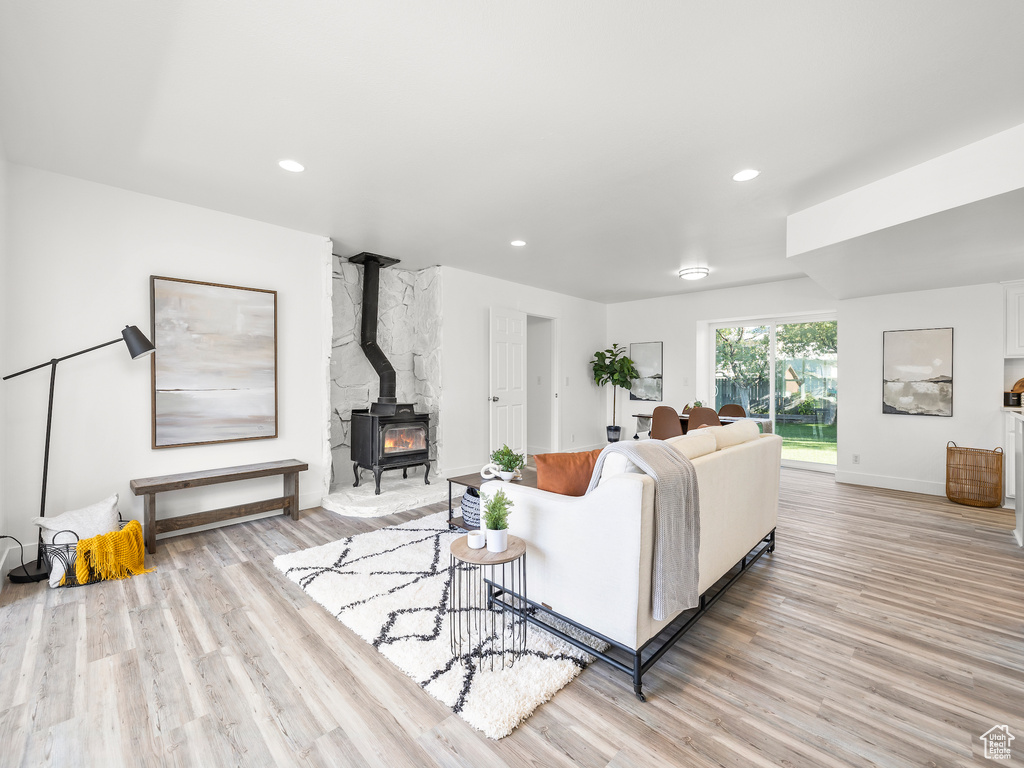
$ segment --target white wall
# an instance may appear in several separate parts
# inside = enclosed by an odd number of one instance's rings
[[[8,188],[8,164],[2,143],[0,143],[0,300],[6,305],[7,284],[6,277],[8,230],[7,224]],[[5,501],[3,468],[6,464],[6,442],[0,438],[0,534],[10,535],[7,523],[7,509]],[[3,376],[8,372],[6,335],[5,331],[6,309],[0,306],[0,371]],[[14,544],[8,539],[0,540],[0,591],[7,582],[6,554]],[[6,434],[6,414],[7,406],[6,389],[0,386],[0,436]]]
[[[852,299],[840,302],[838,317],[840,362],[837,477],[838,481],[941,495],[945,494],[945,448],[950,439],[962,446],[991,449],[1002,445],[1003,416],[1000,411],[1004,381],[1002,285],[983,285]],[[933,327],[954,327],[953,414],[951,418],[881,414],[882,331]],[[860,465],[852,465],[852,454],[860,455]]]
[[[664,341],[664,403],[678,408],[690,400],[709,397],[709,350],[702,337],[706,323],[737,319],[836,311],[839,331],[838,481],[945,495],[945,447],[948,439],[969,447],[993,448],[1002,444],[1002,393],[1004,384],[1020,369],[1012,364],[1004,366],[1002,332],[1002,286],[994,284],[835,301],[808,278],[768,284],[611,305],[608,309],[608,342]],[[881,410],[881,358],[882,330],[954,326],[954,414],[952,418],[882,415]],[[635,427],[630,414],[653,409],[656,403],[631,402],[620,393],[618,413],[625,435]],[[860,454],[860,465],[852,465],[852,454]]]
[[[606,307],[602,304],[442,266],[442,413],[442,450],[438,461],[443,473],[468,472],[487,464],[489,436],[489,307],[514,308],[536,316],[556,318],[554,347],[557,351],[559,407],[559,450],[568,451],[600,447],[605,444],[602,413],[603,393],[592,381],[589,364],[594,352],[606,346]]]
[[[688,402],[699,399],[706,402],[710,399],[709,358],[705,327],[708,323],[773,316],[831,312],[838,304],[810,279],[797,279],[743,287],[677,295],[647,300],[613,304],[608,307],[608,344],[615,343],[625,346],[635,342],[663,341],[663,402],[679,410]],[[623,437],[632,437],[636,424],[633,413],[650,413],[659,403],[644,401],[630,401],[627,391],[619,390],[617,400],[617,423],[623,427]],[[611,396],[609,392],[607,413],[611,412]],[[840,389],[844,385],[840,368]]]
[[[132,361],[120,344],[61,363],[57,372],[47,509],[52,516],[118,492],[123,514],[141,519],[142,500],[131,495],[128,482],[134,478],[288,458],[309,462],[310,470],[300,475],[301,507],[318,506],[329,474],[327,364],[330,347],[330,243],[326,238],[12,164],[9,174],[7,281],[4,287],[5,371],[20,369],[118,337],[124,324],[133,324],[150,333],[149,278],[152,274],[278,290],[278,363],[279,435],[277,439],[151,450],[150,369],[146,361]],[[11,530],[25,541],[35,538],[30,521],[37,513],[49,374],[45,369],[4,383],[8,414],[3,501]],[[280,495],[281,478],[185,490],[161,497],[159,504],[170,516]]]
[[[528,316],[527,321],[527,425],[528,453],[532,455],[551,451],[552,416],[554,385],[552,374],[552,320]]]

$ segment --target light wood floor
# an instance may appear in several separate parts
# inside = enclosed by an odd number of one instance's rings
[[[323,610],[271,566],[273,556],[410,518],[410,513],[370,521],[350,520],[320,509],[304,512],[299,522],[275,518],[162,541],[150,575],[74,589],[8,585],[0,597],[0,765],[369,766],[702,766],[987,765],[978,736],[996,724],[1006,724],[1017,737],[1014,764],[1024,763],[1024,553],[1013,545],[1011,512],[976,510],[933,497],[836,485],[830,476],[787,470],[784,474],[777,552],[763,558],[644,679],[648,703],[637,702],[626,677],[602,664],[593,664],[505,740],[483,738]]]

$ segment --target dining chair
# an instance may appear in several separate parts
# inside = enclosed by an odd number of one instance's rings
[[[721,418],[722,416],[729,417],[739,417],[744,418],[748,416],[744,408],[738,404],[725,404],[719,409],[718,414]]]
[[[688,432],[704,426],[720,426],[722,423],[714,409],[705,407],[698,407],[688,411]]]
[[[671,437],[682,435],[683,431],[680,421],[679,414],[671,406],[658,406],[653,410],[652,424],[650,434],[652,439],[664,440]]]

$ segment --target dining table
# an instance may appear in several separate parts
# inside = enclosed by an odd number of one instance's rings
[[[744,417],[732,416],[719,416],[720,421],[725,424],[741,421],[753,421],[761,426],[761,431],[766,434],[773,433],[773,422],[769,416],[748,416]],[[637,419],[637,428],[633,438],[638,440],[640,431],[649,432],[653,413],[639,413],[632,416]],[[687,434],[689,414],[683,411],[679,416],[683,434]]]

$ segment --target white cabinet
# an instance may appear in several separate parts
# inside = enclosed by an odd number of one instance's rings
[[[1005,357],[1024,357],[1024,282],[1006,284],[1004,293],[1005,305]]]
[[[1004,453],[1004,467],[1005,495],[1007,499],[1015,498],[1015,475],[1016,457],[1015,434],[1016,420],[1011,413],[1006,413],[1005,418],[1006,425],[1003,449]]]

